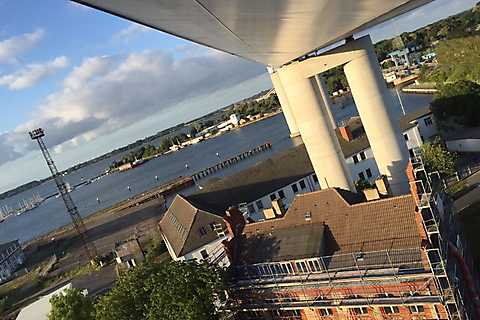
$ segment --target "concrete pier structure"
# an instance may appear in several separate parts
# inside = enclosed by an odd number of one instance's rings
[[[399,127],[399,122],[394,120],[391,115],[395,113],[392,109],[394,105],[393,98],[388,90],[379,65],[372,43],[363,39],[357,42],[361,47],[359,56],[344,65],[344,71],[365,130],[380,173],[387,176],[391,190],[393,194],[405,194],[409,192],[409,185],[405,172],[408,161],[408,151]]]
[[[274,72],[273,68],[267,68],[271,78],[272,83],[278,98],[285,118],[290,132],[290,137],[296,137],[300,135],[299,129],[298,128],[297,123],[292,112],[290,104],[286,95],[285,90],[279,77],[278,73]]]
[[[354,190],[352,181],[346,168],[337,138],[334,131],[335,123],[329,109],[330,100],[319,74],[337,66],[344,66],[345,73],[361,118],[380,172],[387,177],[391,193],[395,195],[409,193],[409,186],[405,171],[408,161],[408,152],[399,129],[397,121],[393,121],[390,115],[393,101],[384,81],[377,60],[370,37],[366,36],[356,40],[352,40],[332,50],[302,61],[297,61],[282,67],[277,70],[298,128],[322,187],[340,187],[345,189]]]
[[[324,102],[315,77],[305,77],[301,64],[300,62],[284,67],[278,70],[282,84],[286,90],[287,97],[290,104],[293,115],[297,121],[299,131],[301,135],[316,174],[320,183],[321,188],[338,187],[355,192],[355,187],[349,173],[337,138],[332,124],[331,117]]]

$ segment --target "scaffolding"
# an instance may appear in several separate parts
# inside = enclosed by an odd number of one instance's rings
[[[368,307],[374,313],[380,310],[372,307],[415,305],[420,304],[443,304],[450,319],[468,320],[461,291],[456,285],[448,259],[448,239],[442,239],[449,226],[442,226],[442,214],[438,209],[437,203],[439,192],[443,187],[443,183],[438,172],[427,172],[418,150],[414,150],[415,155],[412,160],[414,180],[410,186],[416,195],[415,200],[428,243],[424,248],[355,253],[311,258],[305,260],[317,259],[321,267],[317,270],[305,273],[267,274],[259,274],[255,271],[258,265],[237,266],[234,289],[242,291],[256,288],[265,295],[268,293],[276,297],[273,301],[255,300],[241,301],[240,306],[244,310],[278,310],[309,309],[320,319],[315,310],[332,307]],[[353,287],[364,287],[363,294],[347,296],[336,296],[337,292],[347,292]],[[411,291],[401,284],[409,281],[415,284]],[[316,288],[322,294],[312,297],[312,288]],[[383,293],[384,287],[393,288],[390,295]],[[296,287],[295,292],[299,295],[295,297],[290,296],[292,286]],[[361,316],[353,314],[348,317],[354,319]],[[378,289],[378,294],[371,293]],[[436,288],[432,293],[430,288]]]
[[[464,311],[464,305],[461,291],[452,286],[452,279],[455,275],[449,276],[447,268],[448,264],[448,239],[443,239],[441,228],[441,219],[437,204],[438,198],[438,192],[443,185],[438,172],[427,172],[422,158],[420,149],[413,149],[414,156],[411,161],[412,165],[414,180],[410,182],[411,188],[416,194],[415,200],[421,217],[424,229],[429,241],[429,247],[426,249],[428,261],[435,280],[442,295],[442,301],[449,315],[450,319],[468,319],[468,315]]]

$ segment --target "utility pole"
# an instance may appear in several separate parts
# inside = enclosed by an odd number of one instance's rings
[[[69,193],[67,186],[62,177],[59,173],[53,160],[43,140],[45,134],[42,128],[38,128],[28,133],[32,140],[36,140],[40,148],[56,184],[56,185],[63,200],[66,208],[70,216],[76,231],[82,242],[85,252],[92,263],[97,256],[96,248],[93,243],[89,241],[86,228],[77,208],[74,203]]]

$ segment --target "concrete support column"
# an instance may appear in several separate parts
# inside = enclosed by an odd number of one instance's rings
[[[288,98],[279,76],[277,72],[275,72],[269,68],[269,71],[271,78],[272,83],[278,98],[285,118],[290,132],[290,137],[296,137],[300,135],[297,124],[296,120],[292,112]]]
[[[405,171],[408,161],[408,152],[399,127],[399,121],[391,118],[390,114],[395,114],[394,110],[390,110],[394,107],[393,99],[385,84],[379,65],[370,40],[366,41],[362,41],[362,47],[356,49],[357,56],[343,66],[356,105],[371,146],[377,165],[381,174],[387,176],[391,190],[394,195],[405,194],[409,192],[409,186]]]
[[[355,188],[346,165],[345,160],[327,110],[318,86],[315,77],[305,77],[300,64],[297,64],[284,67],[277,71],[279,74],[299,130],[316,174],[320,183],[322,189],[330,187],[338,187],[355,192]]]
[[[331,109],[332,111],[332,106],[333,104],[331,100],[330,96],[328,92],[327,86],[323,77],[322,76],[317,74],[315,77],[320,92],[327,111],[332,124],[332,126],[335,130],[337,127],[336,122],[334,118]]]

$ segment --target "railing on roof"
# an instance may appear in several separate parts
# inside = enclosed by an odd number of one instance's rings
[[[422,248],[412,248],[410,249],[400,249],[352,253],[285,261],[247,265],[236,266],[235,275],[234,277],[236,281],[243,280],[273,281],[278,282],[297,280],[304,278],[319,280],[318,278],[325,278],[327,281],[332,279],[362,277],[370,275],[377,275],[406,274],[425,271],[425,267],[422,262]],[[296,264],[304,262],[302,266],[304,271],[300,271]],[[285,264],[290,264],[290,268],[286,267]],[[317,260],[318,264],[313,263]]]

